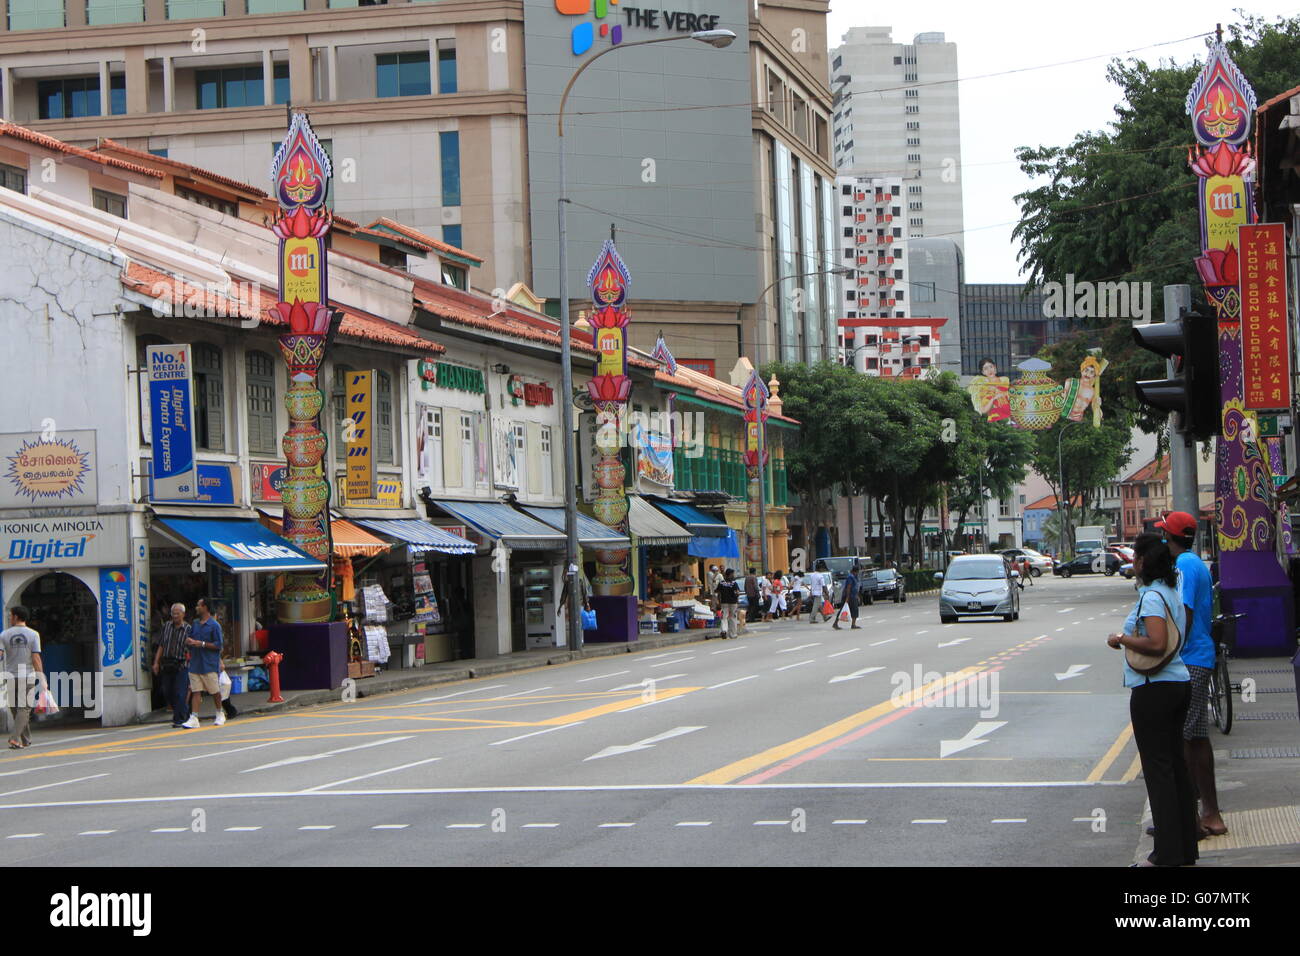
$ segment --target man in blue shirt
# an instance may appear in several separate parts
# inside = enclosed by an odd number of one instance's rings
[[[1179,593],[1187,614],[1186,638],[1181,655],[1191,677],[1191,699],[1183,731],[1185,758],[1200,799],[1200,825],[1210,836],[1227,833],[1217,801],[1213,751],[1209,737],[1207,714],[1209,680],[1215,666],[1216,650],[1211,634],[1212,580],[1205,563],[1192,549],[1197,528],[1197,519],[1185,512],[1170,512],[1155,526],[1163,531],[1179,573]]]
[[[196,604],[196,620],[191,626],[191,635],[185,642],[190,649],[189,677],[191,696],[191,713],[189,718],[182,726],[191,729],[199,727],[198,713],[204,691],[213,697],[215,715],[214,726],[221,726],[227,721],[221,702],[219,679],[221,666],[222,633],[219,623],[212,617],[207,600],[201,597]]]

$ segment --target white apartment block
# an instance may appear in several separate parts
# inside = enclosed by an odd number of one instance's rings
[[[943,33],[920,33],[909,44],[893,42],[891,27],[854,27],[844,34],[841,45],[831,51],[831,88],[834,94],[832,142],[836,167],[842,176],[899,177],[903,184],[903,221],[911,237],[950,237],[961,245],[963,240],[961,161],[956,43],[946,42]]]
[[[838,177],[842,265],[855,271],[842,283],[841,318],[854,319],[906,318],[907,265],[906,244],[908,236],[903,208],[903,181],[898,177]],[[840,328],[840,346],[844,348],[844,328]]]
[[[864,374],[889,378],[915,378],[923,376],[930,368],[940,365],[941,343],[941,327],[947,323],[947,319],[862,318],[841,320],[841,335],[844,341],[845,362]]]

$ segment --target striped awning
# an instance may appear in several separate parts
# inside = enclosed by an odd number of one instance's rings
[[[630,548],[631,543],[629,539],[591,516],[576,512],[576,528],[579,544],[585,547]],[[529,506],[522,509],[529,514],[552,527],[563,532],[565,527],[565,513],[563,508]]]
[[[332,553],[342,557],[372,557],[383,553],[391,549],[391,544],[374,536],[346,519],[334,517],[329,521],[333,546]],[[262,523],[278,533],[282,532],[282,519],[261,511]]]
[[[674,520],[681,523],[694,536],[717,537],[726,537],[731,529],[726,523],[702,511],[687,503],[658,498],[650,498],[651,503]]]
[[[373,531],[403,541],[413,551],[433,551],[451,554],[474,554],[478,547],[468,540],[420,519],[392,519],[358,518],[356,522]]]
[[[628,495],[629,507],[629,521],[631,533],[639,546],[660,546],[688,544],[694,536],[687,530],[637,495]]]
[[[470,526],[487,537],[503,543],[511,549],[536,550],[547,550],[563,548],[566,542],[565,535],[548,525],[501,502],[442,500],[438,499],[430,503]]]

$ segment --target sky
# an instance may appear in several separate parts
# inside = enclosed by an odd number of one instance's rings
[[[917,33],[936,31],[957,44],[961,125],[966,282],[1023,282],[1011,233],[1020,211],[1013,197],[1033,185],[1014,160],[1017,146],[1066,145],[1079,131],[1104,129],[1113,119],[1119,91],[1106,77],[1106,66],[1113,57],[1186,63],[1205,54],[1205,39],[1183,39],[1215,30],[1215,24],[1235,22],[1234,6],[1271,21],[1297,12],[1295,3],[1266,2],[1252,5],[1194,0],[1150,4],[1128,0],[1096,0],[1086,5],[1059,5],[1021,0],[1003,0],[992,6],[947,0],[929,0],[918,4],[878,5],[859,0],[831,0],[827,41],[832,50],[852,26],[892,26],[894,42],[909,42]],[[1002,77],[979,77],[1008,70],[1022,70]]]

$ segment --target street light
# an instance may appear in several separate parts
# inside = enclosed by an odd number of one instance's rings
[[[1081,423],[1070,419],[1063,425],[1058,433],[1058,492],[1058,513],[1061,517],[1058,523],[1058,534],[1059,552],[1062,556],[1065,552],[1065,503],[1062,497],[1065,493],[1063,470],[1063,464],[1061,440],[1066,429],[1071,425]]]
[[[563,91],[557,117],[559,192],[557,204],[559,243],[558,257],[560,306],[562,421],[564,437],[565,515],[564,522],[566,541],[565,575],[568,583],[568,649],[577,651],[582,645],[579,595],[575,580],[578,564],[576,493],[576,444],[573,440],[573,389],[570,336],[570,310],[567,280],[567,233],[566,206],[568,202],[565,158],[563,117],[568,96],[578,77],[597,59],[611,52],[640,46],[685,39],[694,39],[718,48],[726,48],[737,36],[730,30],[709,30],[610,46],[587,60],[574,72]]]

